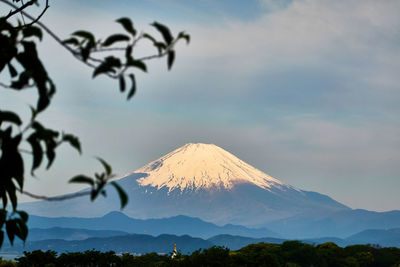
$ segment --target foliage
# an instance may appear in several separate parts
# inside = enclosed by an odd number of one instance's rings
[[[114,33],[104,39],[99,38],[89,31],[79,30],[73,32],[69,38],[63,41],[52,31],[40,21],[40,17],[44,14],[49,7],[49,0],[44,1],[44,8],[38,17],[33,17],[25,11],[34,4],[39,4],[39,0],[30,0],[25,3],[19,0],[1,0],[0,2],[12,8],[11,12],[0,17],[0,77],[9,81],[0,81],[0,87],[18,93],[28,89],[37,91],[37,100],[30,106],[31,116],[27,121],[23,121],[22,116],[16,111],[0,109],[0,171],[1,175],[0,196],[3,205],[0,211],[0,248],[3,242],[5,231],[12,245],[15,237],[26,240],[28,233],[27,223],[28,213],[18,210],[18,192],[40,199],[56,201],[90,194],[90,200],[95,200],[100,194],[106,196],[105,187],[109,183],[116,189],[121,201],[121,209],[128,203],[128,196],[116,182],[109,182],[114,177],[111,166],[101,158],[97,158],[104,168],[104,172],[96,173],[91,177],[81,174],[71,178],[70,183],[81,183],[90,186],[90,191],[59,197],[48,197],[38,196],[24,190],[24,184],[27,177],[26,168],[27,157],[22,157],[23,152],[31,158],[32,165],[28,169],[33,177],[36,170],[42,167],[49,169],[56,158],[57,148],[66,143],[82,154],[81,144],[77,136],[47,127],[39,119],[40,115],[48,108],[56,92],[56,86],[40,57],[37,48],[45,33],[59,43],[61,47],[69,51],[74,58],[93,69],[92,75],[93,79],[100,75],[105,75],[117,81],[120,93],[125,93],[128,100],[135,94],[136,88],[135,72],[139,70],[146,72],[147,68],[145,61],[166,56],[168,69],[172,68],[175,58],[175,52],[174,47],[178,40],[183,39],[189,42],[190,36],[181,31],[175,38],[167,27],[157,22],[150,24],[160,33],[161,41],[147,33],[138,33],[133,24],[129,18],[121,18],[116,21],[126,33]],[[143,40],[149,41],[156,49],[155,54],[143,57],[135,56],[133,51],[138,42]],[[24,20],[29,19],[30,23],[22,23],[14,18],[19,14]]]
[[[223,247],[212,247],[207,249],[195,251],[189,255],[183,255],[179,253],[176,257],[172,258],[171,255],[164,254],[150,253],[142,255],[134,255],[126,253],[118,256],[112,251],[108,252],[90,251],[82,252],[64,253],[57,257],[55,252],[49,251],[45,252],[41,251],[25,252],[24,256],[17,259],[18,266],[44,266],[47,264],[53,264],[56,266],[88,266],[188,266],[192,267],[203,266],[263,266],[278,267],[301,266],[349,266],[374,267],[399,266],[400,262],[400,248],[376,248],[369,245],[356,245],[342,248],[333,243],[326,243],[316,246],[311,245],[295,241],[288,241],[280,245],[263,243],[249,245],[237,251],[232,251]]]

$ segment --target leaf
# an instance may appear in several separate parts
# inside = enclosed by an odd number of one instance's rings
[[[107,57],[106,57],[104,61],[94,70],[93,75],[92,77],[95,78],[96,76],[100,74],[109,72],[114,73],[116,72],[115,69],[121,67],[121,62],[118,58],[111,56]]]
[[[1,248],[4,240],[4,234],[3,230],[0,230],[0,246]]]
[[[121,24],[125,30],[131,34],[133,36],[137,35],[136,34],[136,31],[133,26],[133,24],[129,18],[124,17],[117,20],[115,21]]]
[[[131,57],[133,47],[131,46],[133,45],[129,45],[126,49],[125,54],[125,56],[127,59]]]
[[[124,92],[126,87],[125,80],[124,76],[122,75],[120,75],[119,78],[119,82],[120,92]]]
[[[167,47],[164,43],[158,42],[154,44],[156,47],[160,55],[161,55],[162,51],[166,49]]]
[[[31,121],[35,121],[34,120],[36,117],[38,113],[36,109],[32,106],[30,106],[31,114]]]
[[[0,126],[2,122],[8,122],[13,123],[19,126],[23,123],[22,122],[18,115],[12,112],[6,111],[0,111]]]
[[[29,218],[28,212],[27,214],[25,211],[17,211],[17,212],[20,216],[22,220],[22,221],[27,222]]]
[[[28,228],[25,222],[21,220],[17,219],[16,220],[16,227],[17,229],[16,234],[19,238],[25,242],[26,239],[28,234]]]
[[[27,142],[31,145],[32,151],[32,155],[33,159],[31,172],[33,175],[34,170],[38,168],[40,165],[42,161],[43,157],[43,151],[39,141],[37,138],[37,134],[35,132],[28,137]]]
[[[105,170],[107,175],[110,176],[112,173],[112,169],[111,167],[106,161],[99,157],[96,157],[100,162],[103,166]]]
[[[95,38],[93,34],[87,31],[79,30],[81,31],[75,31],[75,32],[70,35],[72,35],[76,36],[81,37],[88,40],[89,43],[93,43],[94,45],[95,41]]]
[[[53,141],[55,140],[49,139],[51,140],[47,140],[46,145],[46,156],[48,160],[48,165],[47,163],[46,169],[49,169],[54,161],[56,154],[55,155],[55,150],[57,146],[57,144]]]
[[[68,44],[78,46],[79,44],[79,43],[78,39],[72,37],[68,39],[62,41],[63,44]]]
[[[19,74],[18,80],[15,80],[11,82],[11,87],[17,89],[21,89],[25,86],[28,85],[29,79],[31,78],[32,74],[30,71],[24,71]]]
[[[110,46],[116,42],[127,41],[131,40],[130,39],[127,35],[121,34],[115,34],[110,36],[103,42],[102,46],[106,47],[109,46]]]
[[[80,50],[82,59],[85,63],[86,62],[90,55],[90,48],[86,47],[85,48],[81,48]]]
[[[17,206],[17,201],[16,190],[15,186],[12,181],[6,184],[6,190],[8,194],[8,196],[11,202],[13,210],[15,210]]]
[[[100,173],[102,174],[95,173],[95,177],[98,181],[103,182],[104,182],[105,178],[105,173]]]
[[[0,209],[0,229],[2,228],[6,220],[7,215],[7,211],[4,209]]]
[[[80,141],[79,140],[77,137],[71,134],[66,134],[64,135],[63,136],[63,141],[67,142],[73,147],[81,154],[82,154]]]
[[[10,241],[11,245],[13,245],[14,238],[16,229],[16,225],[14,220],[8,220],[10,221],[6,221],[6,229],[8,237]]]
[[[187,44],[191,43],[190,42],[190,35],[185,33],[186,32],[181,32],[179,33],[177,38],[179,39],[183,39],[182,38],[186,40]]]
[[[40,28],[35,26],[31,26],[23,28],[22,32],[24,37],[27,38],[32,36],[36,36],[39,40],[42,40],[43,34]]]
[[[94,186],[94,180],[91,178],[84,175],[78,175],[74,177],[69,180],[69,183],[84,183],[88,184],[92,186]]]
[[[173,38],[171,33],[169,29],[169,28],[164,25],[157,22],[152,23],[154,24],[150,24],[153,26],[160,32],[164,39],[168,46],[169,45],[172,43]]]
[[[147,72],[147,68],[146,64],[142,61],[138,60],[135,60],[131,57],[129,57],[126,65],[129,66],[138,68],[145,72]]]
[[[155,38],[150,35],[146,33],[144,35],[143,33],[143,38],[147,38],[148,39],[154,43],[156,43],[157,42]]]
[[[175,51],[171,50],[173,51],[169,51],[168,53],[167,60],[168,66],[168,70],[170,70],[171,69],[175,59]]]
[[[128,196],[124,190],[115,182],[114,181],[110,183],[110,184],[114,186],[114,187],[118,193],[120,200],[121,205],[121,209],[122,209],[127,205],[128,201]]]
[[[90,196],[91,201],[94,201],[98,195],[99,194],[99,190],[92,190]]]
[[[16,70],[13,66],[12,64],[8,63],[7,65],[9,70],[10,76],[13,78],[17,76],[18,74]]]
[[[129,74],[129,78],[131,79],[131,88],[128,94],[127,99],[130,100],[128,99],[132,98],[136,91],[136,83],[135,76],[133,74]]]

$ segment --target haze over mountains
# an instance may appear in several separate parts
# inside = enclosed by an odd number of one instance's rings
[[[314,192],[305,191],[286,184],[264,173],[239,159],[230,153],[212,144],[195,144],[189,143],[148,164],[119,181],[129,195],[130,201],[124,212],[128,215],[135,218],[158,218],[184,215],[200,218],[213,223],[222,224],[230,223],[250,226],[261,225],[269,221],[305,213],[326,212],[345,210],[349,208],[325,195]],[[118,210],[118,200],[116,195],[111,193],[106,199],[99,199],[94,205],[85,199],[76,199],[71,201],[59,203],[48,203],[40,202],[24,204],[24,208],[33,214],[45,216],[72,216],[76,217],[101,216],[113,210]]]
[[[103,231],[120,232],[119,236],[125,233],[147,234],[157,236],[165,233],[177,235],[189,235],[197,237],[208,238],[222,233],[227,234],[254,237],[266,236],[271,237],[279,237],[279,235],[265,228],[261,228],[255,229],[229,224],[222,226],[218,226],[212,223],[206,222],[200,219],[181,215],[173,217],[160,219],[148,219],[144,220],[131,218],[120,212],[111,212],[102,217],[90,218],[65,217],[57,218],[51,218],[31,215],[28,224],[30,228],[54,229],[54,227],[81,229]],[[107,237],[108,232],[100,232],[101,235],[94,235],[87,231],[88,237],[99,237],[97,236]],[[57,238],[61,238],[59,234]]]
[[[343,238],[367,229],[385,229],[400,227],[400,211],[381,213],[352,209],[323,194],[302,190],[286,184],[268,175],[246,163],[220,147],[210,144],[200,144],[189,143],[148,164],[118,181],[129,195],[129,204],[124,210],[125,214],[137,219],[165,218],[183,215],[198,218],[219,225],[233,224],[256,228],[265,228],[265,231],[271,231],[269,235],[252,235],[252,237],[264,237],[279,236],[287,238],[313,238],[331,236]],[[93,203],[84,198],[56,203],[43,201],[21,204],[22,208],[33,214],[50,217],[100,217],[109,212],[119,209],[118,197],[110,188],[107,198],[102,198]],[[225,234],[229,232],[219,231],[214,234]],[[196,233],[190,232],[196,236],[202,236],[200,232]],[[109,230],[127,230],[114,228]]]

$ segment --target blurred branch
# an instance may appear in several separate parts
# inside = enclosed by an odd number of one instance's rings
[[[50,201],[62,201],[75,198],[80,197],[86,196],[91,194],[91,192],[90,191],[80,192],[69,194],[64,195],[60,196],[51,197],[40,195],[34,194],[27,191],[18,189],[18,190],[20,193],[28,196],[35,199]]]
[[[9,5],[14,6],[12,7],[16,9],[14,11],[10,11],[10,12],[5,18],[5,20],[9,19],[11,17],[20,12],[29,6],[33,5],[37,0],[31,0],[24,4],[20,7],[19,8],[8,1],[6,0],[1,0],[1,2],[3,2]]]

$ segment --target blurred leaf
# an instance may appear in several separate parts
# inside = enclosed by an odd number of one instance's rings
[[[167,56],[168,70],[170,70],[171,69],[175,59],[175,51],[171,50],[173,51],[169,51]]]
[[[24,37],[27,38],[32,36],[36,36],[39,40],[42,40],[43,34],[42,35],[42,31],[39,27],[33,26],[27,26],[29,27],[24,27],[22,31]]]
[[[146,33],[144,35],[143,33],[143,38],[147,38],[148,39],[154,43],[156,43],[157,42],[155,38],[150,35]]]
[[[90,48],[86,47],[82,47],[80,50],[82,59],[85,63],[86,62],[90,55]]]
[[[23,221],[26,222],[28,221],[29,217],[29,215],[24,211],[17,211],[17,212],[20,216]]]
[[[100,162],[103,166],[105,170],[107,175],[110,176],[112,173],[112,169],[111,167],[106,161],[99,157],[96,157]]]
[[[129,57],[126,65],[129,66],[138,68],[145,72],[147,72],[147,68],[146,64],[142,61],[138,60],[135,60],[131,57]]]
[[[92,77],[94,78],[98,75],[100,74],[109,72],[114,73],[116,72],[115,68],[120,68],[121,66],[121,62],[118,58],[111,56],[107,57],[106,57],[104,61],[94,70],[93,75]]]
[[[130,39],[127,35],[121,34],[115,34],[110,36],[103,42],[102,46],[106,46],[104,47],[110,46],[115,43],[118,42],[125,41],[129,41]]]
[[[48,165],[47,163],[46,169],[49,169],[54,161],[55,157],[55,150],[57,146],[57,144],[52,140],[47,140],[46,145],[46,156],[48,160]]]
[[[128,201],[128,196],[124,190],[114,181],[110,183],[115,188],[118,193],[120,200],[121,205],[121,209],[122,209],[127,205]]]
[[[12,112],[6,111],[1,111],[0,109],[0,124],[1,126],[2,122],[8,122],[13,123],[19,126],[23,123],[22,122],[18,115]]]
[[[127,99],[130,100],[128,99],[132,98],[136,91],[136,83],[135,76],[133,74],[129,74],[129,78],[131,79],[131,88],[128,94]]]
[[[16,190],[15,186],[14,186],[11,181],[11,183],[9,183],[6,190],[7,190],[8,196],[11,202],[13,210],[15,210],[17,206],[17,201]]]
[[[84,38],[84,39],[88,40],[89,43],[93,43],[94,45],[95,41],[95,38],[93,34],[87,31],[85,31],[79,30],[81,31],[76,31],[70,35],[73,35]]]
[[[88,184],[92,186],[94,186],[94,180],[91,178],[84,175],[78,175],[74,177],[69,180],[69,183],[84,183]]]
[[[28,85],[29,80],[32,76],[31,71],[24,71],[20,73],[18,79],[11,82],[11,87],[17,89],[21,89],[26,86]]]
[[[7,65],[9,70],[10,76],[13,78],[17,76],[18,74],[16,70],[11,63],[8,63]]]
[[[127,32],[128,32],[133,36],[134,36],[136,35],[136,31],[133,26],[133,24],[129,18],[124,17],[122,18],[121,18],[115,21],[121,24]]]
[[[36,109],[32,106],[30,106],[31,114],[31,121],[33,121],[36,117],[38,113]]]
[[[173,38],[171,33],[169,29],[169,28],[164,25],[157,22],[152,23],[154,24],[150,24],[153,26],[160,32],[164,39],[168,46],[169,45],[172,43]]]
[[[7,210],[3,209],[0,209],[0,229],[2,228],[5,222],[7,215]]]
[[[79,44],[79,43],[78,39],[72,37],[70,38],[65,40],[64,39],[62,43],[64,44],[68,44],[78,46]]]
[[[0,246],[1,248],[4,240],[4,234],[3,230],[0,230]]]
[[[179,33],[177,38],[179,39],[183,39],[182,38],[186,40],[187,44],[191,43],[190,42],[190,35],[185,33],[186,32],[181,32]]]
[[[8,237],[10,241],[11,245],[13,245],[15,233],[16,232],[16,228],[15,221],[11,220],[7,221],[6,222],[6,229]]]
[[[133,47],[131,46],[133,45],[129,45],[126,49],[125,56],[127,59],[131,57]]]
[[[35,132],[28,137],[27,141],[31,146],[32,150],[32,154],[33,160],[31,172],[33,175],[34,170],[37,169],[40,165],[42,161],[43,157],[43,151],[39,141],[37,138],[37,134]]]
[[[120,92],[124,92],[126,87],[125,80],[124,76],[122,75],[120,75],[119,78],[119,82]]]
[[[28,233],[28,228],[25,222],[20,219],[14,219],[16,225],[16,229],[15,233],[21,240],[25,241],[27,237]]]
[[[67,134],[63,135],[63,141],[67,142],[73,147],[81,154],[82,153],[81,149],[81,145],[79,139],[75,136],[71,134]]]

